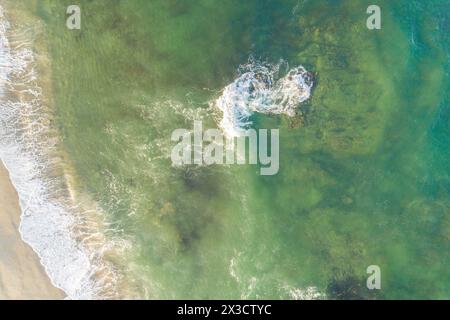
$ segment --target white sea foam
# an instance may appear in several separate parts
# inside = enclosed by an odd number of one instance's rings
[[[251,298],[252,296],[256,296],[258,299],[262,297],[257,296],[257,288],[261,280],[264,281],[263,278],[249,275],[245,276],[239,276],[239,262],[244,252],[240,251],[242,252],[237,252],[235,256],[230,260],[229,269],[229,274],[236,282],[240,287],[242,292],[240,298],[244,300]],[[287,293],[288,299],[295,300],[319,300],[326,299],[326,294],[320,291],[317,287],[313,286],[309,286],[304,288],[300,288],[294,287],[290,285],[284,285],[280,287],[280,293],[283,298]]]
[[[37,75],[34,55],[31,48],[34,28],[24,28],[12,31],[5,17],[3,8],[0,7],[0,157],[9,171],[12,182],[18,193],[22,212],[20,230],[23,240],[29,244],[39,256],[42,263],[53,284],[63,290],[72,299],[112,298],[117,277],[112,268],[104,261],[102,256],[107,248],[104,244],[104,235],[95,231],[95,218],[73,201],[56,151],[59,143],[57,135],[49,126],[49,113],[41,98],[41,89],[37,84]],[[92,247],[103,248],[93,254]]]
[[[212,104],[222,111],[223,116],[220,122],[220,126],[225,133],[231,137],[242,135],[243,130],[252,124],[250,118],[254,113],[275,114],[285,114],[293,117],[299,104],[309,99],[313,85],[311,74],[302,66],[298,66],[291,69],[282,77],[279,77],[281,67],[287,65],[283,62],[273,65],[258,62],[251,58],[248,63],[239,67],[239,76],[231,84],[223,89],[221,96]]]
[[[318,290],[315,286],[311,286],[304,288],[294,288],[289,286],[285,286],[283,289],[287,290],[291,299],[294,300],[321,300],[326,299],[326,295]]]

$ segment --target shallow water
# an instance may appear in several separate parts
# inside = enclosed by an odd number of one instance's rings
[[[382,30],[371,31],[366,28],[366,3],[362,1],[265,1],[159,1],[79,1],[82,12],[82,27],[79,32],[65,29],[65,10],[69,1],[26,1],[24,8],[30,9],[44,21],[49,44],[57,125],[65,148],[75,169],[80,193],[86,193],[99,203],[113,232],[112,238],[121,237],[130,241],[133,246],[114,260],[138,296],[149,298],[302,298],[326,296],[330,298],[450,298],[449,247],[450,234],[449,133],[449,1],[378,1],[382,11]],[[310,100],[303,103],[295,117],[256,114],[252,118],[254,128],[280,128],[280,172],[274,176],[260,176],[257,166],[171,167],[171,132],[177,128],[192,128],[194,119],[203,119],[204,127],[217,128],[221,114],[210,103],[219,97],[223,89],[237,78],[239,65],[247,63],[250,56],[275,65],[281,59],[293,66],[302,65],[314,74],[314,86]],[[366,289],[366,267],[379,264],[382,272],[382,289],[374,292]]]

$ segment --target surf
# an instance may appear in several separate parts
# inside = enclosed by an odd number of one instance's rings
[[[254,113],[270,114],[277,115],[283,114],[291,117],[295,116],[298,106],[310,98],[312,89],[314,84],[312,74],[301,65],[291,68],[282,60],[277,64],[261,63],[251,57],[248,63],[238,68],[238,77],[230,84],[223,89],[219,98],[212,103],[212,106],[217,108],[223,113],[219,125],[227,136],[233,137],[242,135],[253,123],[251,118]],[[281,70],[282,66],[289,69],[283,76]]]
[[[116,288],[119,277],[113,268],[104,258],[105,253],[115,245],[106,243],[106,239],[101,230],[102,218],[98,208],[87,209],[87,206],[78,201],[71,187],[71,181],[60,151],[61,144],[58,131],[51,126],[52,113],[43,94],[38,78],[37,66],[38,62],[34,52],[35,27],[11,27],[4,9],[0,7],[0,157],[10,174],[11,180],[19,196],[22,213],[19,231],[23,240],[39,255],[40,261],[54,286],[63,290],[69,299],[116,298]]]

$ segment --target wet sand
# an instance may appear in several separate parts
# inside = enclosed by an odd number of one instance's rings
[[[23,241],[18,230],[20,222],[20,209],[18,200],[18,196],[9,179],[9,174],[0,160],[0,299],[62,299],[66,296],[62,291],[53,286],[44,269],[40,263],[39,258],[32,248]]]

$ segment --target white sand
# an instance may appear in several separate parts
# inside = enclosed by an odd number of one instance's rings
[[[22,241],[18,228],[20,221],[20,210],[17,194],[10,181],[9,176],[2,162],[0,160],[0,299],[63,299],[65,296],[63,292],[52,285],[48,277],[40,263],[38,257],[31,247]]]

